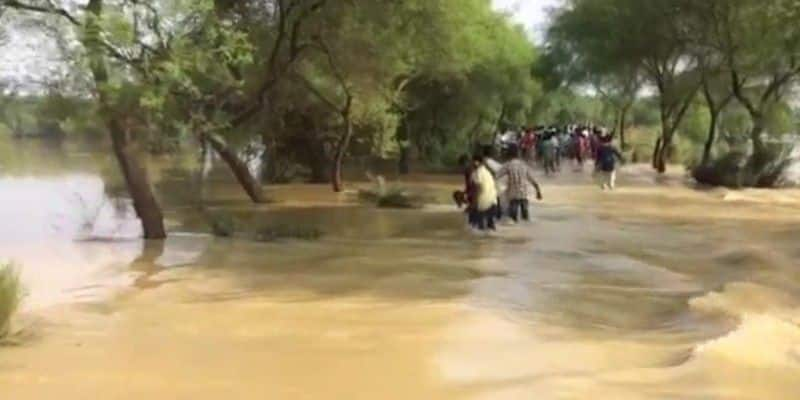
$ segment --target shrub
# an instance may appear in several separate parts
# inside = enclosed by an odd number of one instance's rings
[[[374,180],[374,186],[369,189],[363,189],[359,191],[359,199],[363,202],[371,203],[383,208],[400,208],[404,209],[417,208],[421,208],[426,200],[423,197],[407,189],[397,186],[388,186],[383,177],[378,177]]]
[[[236,229],[236,221],[231,215],[222,213],[217,213],[219,214],[207,215],[209,226],[213,235],[219,237],[229,238],[234,236]]]
[[[792,155],[791,146],[780,144],[772,144],[760,155],[748,155],[742,152],[731,152],[720,158],[712,161],[705,165],[696,166],[691,168],[694,179],[699,183],[714,186],[722,186],[732,188],[754,187],[763,188],[773,188],[794,184],[786,180],[788,170],[798,161]]]
[[[13,315],[17,310],[23,296],[22,289],[17,269],[13,264],[10,263],[0,264],[0,339],[4,338],[9,335],[11,327],[11,319]]]

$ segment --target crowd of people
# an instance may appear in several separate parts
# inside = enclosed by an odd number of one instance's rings
[[[613,144],[613,136],[602,128],[586,125],[571,125],[562,127],[541,127],[510,130],[497,136],[497,140],[493,145],[483,146],[471,157],[464,155],[459,161],[464,171],[465,189],[454,193],[454,199],[459,207],[464,207],[470,227],[483,232],[496,230],[496,222],[506,215],[512,223],[530,220],[529,203],[534,192],[538,201],[543,199],[541,188],[534,175],[534,168],[541,167],[548,176],[560,172],[563,163],[571,160],[578,171],[582,171],[587,161],[594,160],[594,172],[602,190],[614,190],[616,183],[617,164],[624,161],[622,154]],[[495,159],[496,150],[501,151],[503,163]]]

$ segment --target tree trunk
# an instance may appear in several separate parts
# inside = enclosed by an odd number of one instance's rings
[[[673,137],[679,123],[674,121],[667,116],[668,115],[662,108],[661,126],[662,124],[661,135],[654,151],[653,166],[660,174],[664,174],[666,171],[668,162],[670,161]]]
[[[410,174],[410,150],[409,146],[404,144],[405,145],[401,145],[400,152],[400,156],[398,162],[398,170],[400,175],[406,175]]]
[[[654,166],[656,170],[659,174],[663,174],[666,172],[667,160],[667,153],[669,146],[665,140],[661,140],[661,145],[657,153],[656,152],[656,157],[654,161]]]
[[[752,161],[751,165],[754,170],[760,170],[769,163],[769,155],[765,144],[761,137],[765,129],[765,121],[762,114],[753,114],[752,117],[753,126],[751,130],[750,135],[753,147],[752,156]]]
[[[765,124],[764,117],[759,114],[752,116],[753,126],[751,130],[750,136],[753,144],[753,150],[754,154],[764,153],[765,149],[765,145],[761,137],[765,129]]]
[[[345,121],[345,131],[343,136],[337,145],[332,172],[332,178],[333,190],[338,193],[343,191],[343,186],[342,171],[343,163],[353,132],[353,126],[348,114],[344,117]]]
[[[132,148],[126,129],[111,104],[107,87],[109,78],[104,51],[101,47],[99,35],[101,30],[98,24],[102,16],[103,0],[90,0],[86,8],[92,17],[86,19],[84,36],[82,42],[88,52],[90,68],[98,94],[101,115],[105,116],[105,123],[111,137],[114,153],[121,169],[129,193],[132,198],[134,208],[141,222],[145,239],[164,239],[166,235],[161,208],[153,193],[146,170]]]
[[[627,150],[628,146],[626,138],[626,131],[627,119],[628,107],[623,107],[620,114],[619,123],[619,128],[620,146],[623,151]]]
[[[137,156],[124,129],[115,117],[110,117],[107,123],[112,142],[114,153],[126,183],[127,189],[132,198],[135,211],[141,222],[145,239],[166,239],[166,232],[163,222],[163,216],[162,211],[153,193],[146,170]],[[113,115],[106,110],[104,114]],[[106,107],[101,105],[101,109]]]
[[[273,144],[267,134],[264,132],[261,136],[261,141],[264,149],[260,156],[261,160],[261,164],[258,178],[260,182],[264,184],[270,182],[274,176],[274,172],[276,167],[274,150],[273,149]]]
[[[267,202],[258,180],[252,174],[247,165],[225,142],[222,138],[212,134],[205,134],[204,137],[211,145],[220,157],[230,168],[239,183],[253,202],[258,204]]]
[[[651,164],[654,169],[658,169],[658,159],[660,155],[661,151],[662,141],[662,137],[659,137],[656,142],[653,152],[651,161],[652,160]]]
[[[659,140],[660,144],[656,150],[654,164],[655,169],[661,174],[664,174],[666,172],[667,166],[671,158],[673,131],[668,131],[663,134],[663,137]]]
[[[704,148],[702,159],[702,165],[706,165],[710,162],[711,158],[711,154],[713,146],[716,141],[717,130],[719,111],[715,110],[710,110],[711,117],[710,122],[708,136]]]
[[[411,153],[410,155],[411,139],[411,126],[407,121],[403,120],[397,130],[403,130],[402,137],[398,138],[400,149],[400,156],[398,162],[398,171],[400,175],[406,175],[410,174],[411,167],[410,166],[410,161]]]

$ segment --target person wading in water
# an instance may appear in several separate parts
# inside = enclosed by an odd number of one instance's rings
[[[597,157],[595,163],[595,173],[603,190],[614,190],[616,185],[617,161],[624,162],[624,159],[621,153],[612,143],[613,139],[610,135],[602,135],[600,141],[600,143],[597,149]]]
[[[529,221],[529,202],[530,192],[529,187],[533,185],[538,201],[543,199],[540,187],[534,176],[530,168],[520,157],[520,152],[519,148],[511,148],[509,152],[512,158],[498,173],[498,179],[504,177],[508,178],[507,196],[509,200],[509,208],[508,213],[510,217],[514,222],[519,222],[520,213],[522,220]]]
[[[497,213],[496,208],[498,207],[497,200],[498,196],[494,177],[485,164],[483,155],[477,154],[473,158],[474,171],[472,175],[472,183],[474,184],[477,195],[475,201],[478,218],[477,228],[482,231],[496,231],[495,218]]]

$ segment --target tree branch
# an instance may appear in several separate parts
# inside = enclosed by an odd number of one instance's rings
[[[13,9],[58,16],[65,18],[72,24],[79,27],[81,24],[77,18],[64,9],[56,7],[51,3],[48,3],[48,6],[41,6],[25,3],[15,0],[2,0],[1,6],[2,5]]]

